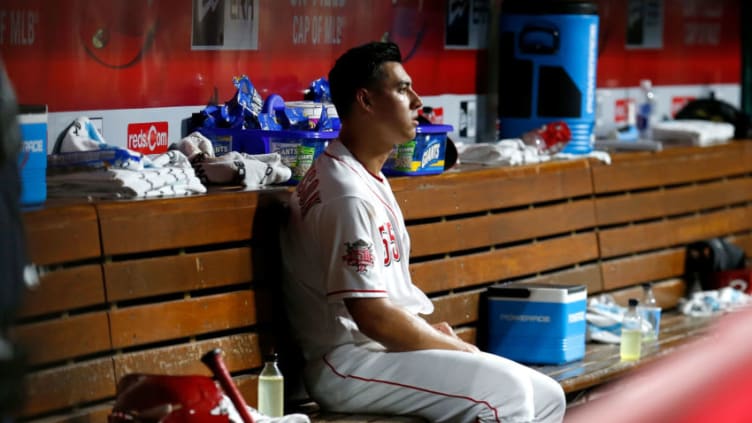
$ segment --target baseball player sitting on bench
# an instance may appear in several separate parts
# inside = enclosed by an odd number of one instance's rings
[[[300,182],[291,198],[289,220],[281,238],[285,273],[285,299],[292,328],[305,357],[304,380],[309,393],[324,409],[337,412],[410,415],[420,416],[432,422],[561,422],[567,405],[561,385],[541,373],[501,357],[479,351],[477,347],[461,340],[447,323],[431,325],[418,315],[433,312],[432,302],[412,283],[408,267],[410,242],[401,211],[381,168],[395,145],[416,137],[417,111],[423,105],[401,63],[401,53],[394,43],[374,42],[344,52],[329,73],[331,95],[342,124],[338,140],[333,140]]]

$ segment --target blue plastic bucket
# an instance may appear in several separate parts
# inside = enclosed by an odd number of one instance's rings
[[[517,138],[528,131],[554,121],[565,121],[572,131],[572,138],[563,151],[575,154],[586,154],[592,151],[594,134],[596,76],[599,20],[596,3],[583,1],[528,1],[506,0],[503,6],[500,23],[499,64],[499,133],[502,138]]]
[[[279,131],[263,131],[263,135],[264,143],[269,146],[269,151],[279,153],[284,164],[288,166],[292,171],[292,176],[289,182],[291,184],[297,184],[303,177],[314,161],[326,148],[330,140],[337,138],[339,131],[314,131],[292,130],[281,130]]]
[[[26,206],[38,205],[46,201],[47,197],[46,172],[47,166],[47,106],[21,106],[18,117],[22,140],[22,150],[18,158],[18,165],[21,182],[21,205]]]
[[[211,128],[201,128],[198,130],[212,142],[216,155],[220,156],[231,151],[236,151],[251,154],[262,154],[275,152],[280,153],[283,163],[292,169],[290,184],[297,184],[302,178],[315,159],[324,151],[330,140],[335,139],[340,131],[275,130]]]
[[[447,134],[453,130],[452,125],[434,124],[417,126],[415,139],[403,144],[395,145],[393,150],[382,169],[383,173],[388,176],[408,176],[438,174],[444,172]]]

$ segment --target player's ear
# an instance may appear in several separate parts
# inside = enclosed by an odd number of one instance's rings
[[[371,100],[371,96],[367,88],[361,88],[356,91],[355,100],[359,107],[365,110],[370,111],[372,106]]]

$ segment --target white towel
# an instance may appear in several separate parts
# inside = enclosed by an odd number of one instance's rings
[[[462,145],[457,145],[459,160],[460,163],[468,163],[488,165],[504,165],[511,166],[544,162],[550,160],[550,156],[545,154],[540,154],[536,147],[527,145],[520,139],[506,139],[493,143],[482,143]]]
[[[283,183],[289,180],[292,175],[291,169],[283,163],[279,153],[257,154],[253,155],[232,151],[219,157],[215,157],[211,141],[198,132],[194,132],[181,140],[178,144],[178,149],[189,158],[192,165],[201,181],[206,184],[231,185],[243,185],[247,187],[257,187],[266,185]]]
[[[206,188],[195,175],[193,168],[167,167],[137,170],[108,168],[95,169],[83,171],[65,172],[49,175],[47,179],[48,196],[52,198],[71,197],[87,197],[97,199],[120,198],[145,198],[184,195],[206,192]]]
[[[147,156],[150,160],[151,164],[156,168],[169,167],[187,169],[191,169],[192,165],[187,157],[179,151],[175,150],[169,150],[165,153],[161,154],[155,154]]]
[[[662,141],[664,145],[681,145],[704,146],[725,143],[733,138],[735,129],[733,124],[725,122],[718,122],[703,120],[685,120],[676,120],[656,122],[652,128],[652,137],[653,139]]]
[[[165,153],[146,157],[139,153],[130,150],[108,145],[96,129],[86,117],[81,117],[72,123],[58,140],[54,149],[57,153],[49,156],[48,160],[51,165],[48,170],[47,181],[48,196],[52,198],[71,197],[84,197],[100,199],[117,198],[140,198],[185,195],[206,192],[206,188],[196,176],[193,168],[187,157],[179,151],[172,150]]]
[[[616,304],[613,298],[610,294],[602,294],[588,300],[586,315],[587,330],[586,337],[588,341],[592,341],[604,343],[619,343],[621,339],[621,328],[623,317],[627,309]],[[649,333],[653,331],[652,325],[646,320],[641,320],[641,331],[644,333]]]
[[[472,164],[512,166],[540,163],[555,160],[571,160],[589,157],[597,159],[607,164],[612,162],[609,153],[602,151],[593,151],[587,154],[569,154],[560,152],[553,155],[542,153],[534,146],[525,144],[521,139],[504,139],[494,143],[457,144],[459,163]]]
[[[725,287],[718,290],[701,291],[693,294],[692,298],[688,300],[684,299],[681,300],[679,306],[683,314],[691,316],[709,316],[716,315],[731,311],[749,305],[752,299],[749,295],[741,291],[731,287]]]
[[[241,184],[247,187],[257,187],[270,184],[276,184],[286,182],[292,175],[291,169],[282,163],[281,154],[275,153],[252,155],[233,151],[219,157],[212,158],[208,157],[193,164],[196,174],[205,184]]]
[[[304,414],[288,414],[281,417],[270,417],[263,414],[253,407],[247,406],[246,407],[255,423],[310,423],[310,418]],[[217,409],[213,410],[213,414],[224,414],[223,411],[226,411],[231,423],[243,423],[243,420],[238,411],[235,407],[230,398],[223,394],[220,404]]]
[[[551,159],[558,160],[568,160],[586,158],[593,158],[601,161],[606,164],[611,164],[611,157],[609,153],[604,151],[594,150],[586,154],[575,154],[559,152],[554,155]]]
[[[198,160],[198,156],[214,158],[215,156],[212,141],[199,132],[195,131],[180,140],[177,145],[178,149],[192,162]]]

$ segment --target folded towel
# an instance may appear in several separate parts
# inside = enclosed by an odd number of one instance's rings
[[[181,195],[206,192],[206,188],[197,177],[187,157],[179,151],[172,151],[147,157],[142,154],[125,148],[117,147],[108,144],[87,117],[79,117],[61,133],[48,160],[47,187],[49,197],[84,197],[100,199],[117,198],[138,198]]]
[[[662,141],[664,145],[681,145],[704,146],[716,144],[725,143],[733,138],[735,129],[732,124],[725,122],[718,122],[703,120],[676,120],[656,122],[653,126],[652,131],[652,135],[653,139]]]
[[[459,160],[460,163],[468,163],[488,165],[504,165],[511,166],[549,161],[550,156],[539,153],[536,147],[527,145],[520,139],[506,139],[493,143],[482,143],[462,145],[457,145]]]
[[[172,151],[158,156],[155,160],[166,164],[162,167],[137,170],[111,167],[80,170],[49,172],[47,179],[48,196],[52,198],[75,197],[86,197],[95,199],[144,198],[194,194],[206,192],[206,188],[196,176],[194,170],[189,164],[188,160],[180,152]]]
[[[512,166],[545,162],[552,160],[565,160],[580,159],[586,157],[595,158],[607,164],[612,163],[609,153],[602,151],[593,151],[587,154],[571,154],[559,152],[553,155],[543,153],[535,146],[526,144],[520,139],[504,139],[494,143],[461,144],[457,145],[460,163],[468,163],[488,165],[499,165]]]

